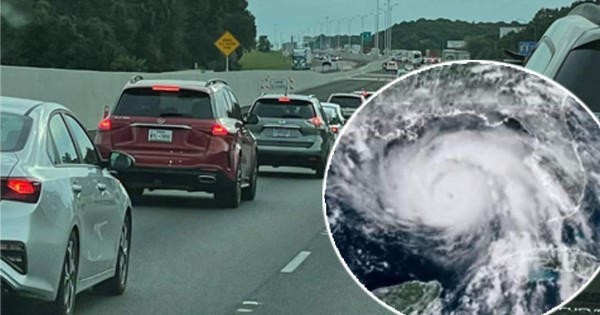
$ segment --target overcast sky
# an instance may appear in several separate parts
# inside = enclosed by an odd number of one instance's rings
[[[365,30],[374,31],[376,4],[377,0],[249,0],[249,10],[255,15],[259,35],[268,35],[271,39],[275,32],[276,24],[278,36],[282,33],[286,41],[293,35],[313,35],[315,29],[320,32],[319,22],[324,23],[328,15],[331,20],[347,19],[341,23],[341,32],[348,33],[348,22],[347,18],[370,14],[370,16],[364,18]],[[406,0],[392,0],[391,4],[400,3],[400,5],[393,8],[393,21],[397,22],[415,20],[421,18],[444,18],[471,21],[529,21],[540,8],[554,8],[569,5],[574,0]],[[352,32],[357,34],[361,27],[361,18],[354,18],[352,25]],[[331,32],[337,32],[338,21],[331,23]],[[388,0],[380,0],[381,9]],[[383,25],[383,16],[380,16],[380,29]],[[327,27],[323,26],[324,33]]]

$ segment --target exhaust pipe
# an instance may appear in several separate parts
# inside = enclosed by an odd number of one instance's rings
[[[198,181],[201,183],[208,184],[212,184],[216,183],[216,177],[213,175],[199,175],[198,177]]]

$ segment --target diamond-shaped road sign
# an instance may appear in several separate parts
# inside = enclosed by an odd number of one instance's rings
[[[237,49],[240,45],[239,41],[229,32],[227,31],[214,43],[217,48],[227,57]]]

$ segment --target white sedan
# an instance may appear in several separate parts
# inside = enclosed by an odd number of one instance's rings
[[[98,292],[109,295],[118,295],[124,293],[127,283],[132,224],[131,201],[124,188],[108,169],[108,163],[101,160],[96,148],[83,127],[70,110],[58,104],[22,99],[2,97],[0,101],[1,115],[0,133],[1,165],[1,201],[2,215],[0,219],[1,262],[0,267],[3,299],[10,301],[14,296],[31,298],[48,302],[43,314],[73,314],[76,294],[92,287]],[[110,159],[114,171],[132,166],[134,161],[131,157],[114,151]]]

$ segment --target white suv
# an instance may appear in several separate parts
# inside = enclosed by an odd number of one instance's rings
[[[525,65],[529,69],[535,71],[553,79],[567,88],[582,100],[592,111],[600,113],[600,89],[597,88],[600,81],[600,5],[585,3],[576,7],[566,16],[554,22],[542,37],[536,49]]]

